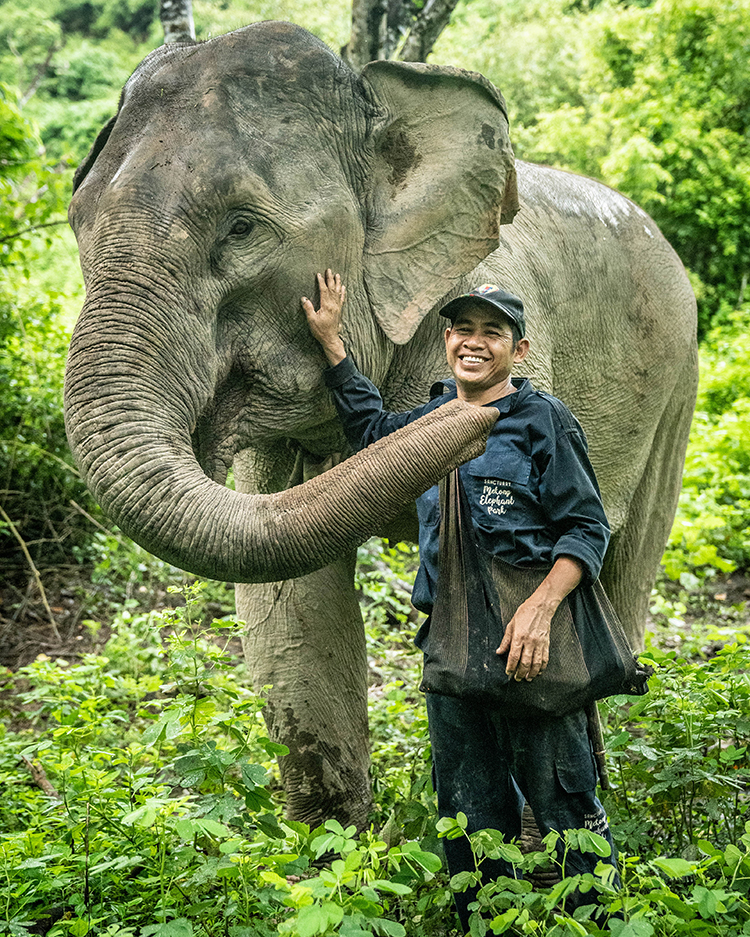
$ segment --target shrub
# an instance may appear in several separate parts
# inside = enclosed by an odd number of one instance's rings
[[[710,577],[718,571],[727,572],[750,565],[750,306],[746,305],[740,310],[725,315],[725,323],[711,331],[701,351],[701,376],[699,392],[688,451],[678,512],[664,559],[665,571],[674,579],[687,572]]]

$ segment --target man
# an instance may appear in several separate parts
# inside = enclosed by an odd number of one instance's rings
[[[534,389],[529,380],[512,378],[513,366],[523,361],[529,351],[522,300],[492,285],[483,286],[448,303],[440,312],[451,322],[445,333],[446,357],[455,380],[445,382],[431,401],[406,413],[385,413],[378,391],[347,356],[339,331],[346,291],[338,274],[318,275],[321,303],[318,311],[307,297],[301,300],[310,328],[331,366],[324,373],[349,442],[358,450],[456,397],[476,406],[495,406],[500,413],[484,454],[459,468],[479,547],[515,567],[544,566],[550,569],[540,585],[509,620],[497,655],[507,655],[506,673],[517,680],[533,680],[548,666],[550,626],[557,607],[584,578],[597,579],[610,534],[581,426],[560,400]],[[427,692],[426,698],[440,816],[454,816],[461,810],[468,818],[468,833],[484,828],[499,829],[508,839],[520,835],[524,797],[530,803],[541,833],[584,827],[603,835],[614,849],[603,809],[595,794],[597,775],[583,710],[564,716],[507,717],[502,708],[470,699]],[[413,605],[430,615],[437,592],[440,513],[438,486],[434,486],[417,501],[420,530],[420,565],[412,597]],[[474,867],[467,841],[463,838],[445,842],[450,874]],[[566,873],[593,871],[598,859],[594,854],[568,854]],[[472,891],[456,895],[457,911],[466,932]],[[487,877],[513,873],[502,861],[482,865]],[[428,638],[429,619],[416,638],[421,648]]]

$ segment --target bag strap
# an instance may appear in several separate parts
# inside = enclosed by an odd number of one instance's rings
[[[467,544],[465,522],[471,523],[470,519],[463,516],[461,500],[461,485],[458,469],[454,469],[449,475],[439,481],[439,492],[441,519],[440,525],[437,593],[433,609],[432,620],[439,619],[450,627],[453,638],[459,645],[453,649],[458,662],[465,667],[468,659],[468,628],[469,618],[465,558]]]

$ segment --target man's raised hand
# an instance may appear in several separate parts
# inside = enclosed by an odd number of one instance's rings
[[[347,355],[340,334],[342,308],[346,299],[346,289],[339,274],[334,274],[329,267],[324,275],[316,273],[320,295],[320,308],[316,310],[311,300],[302,296],[301,301],[312,335],[320,344],[330,365],[336,365]]]

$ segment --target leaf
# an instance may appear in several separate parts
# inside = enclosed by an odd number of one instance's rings
[[[579,830],[579,850],[587,852],[592,852],[601,857],[606,858],[610,856],[612,851],[609,843],[604,837],[597,833],[586,829]]]
[[[433,873],[438,872],[442,867],[441,859],[433,853],[419,850],[408,852],[408,857],[412,859],[426,871]]]
[[[703,839],[699,839],[696,844],[699,850],[709,857],[715,857],[721,854],[709,841]]]
[[[250,763],[243,763],[241,770],[243,781],[249,790],[253,791],[256,787],[264,787],[268,782],[268,772],[261,765]]]
[[[660,857],[653,860],[653,864],[663,871],[671,878],[681,878],[685,876],[693,874],[695,870],[695,864],[678,857]]]
[[[383,934],[387,937],[405,937],[406,932],[404,927],[399,923],[383,918],[379,918],[371,921],[371,922],[379,934]]]
[[[121,823],[127,826],[136,826],[140,828],[148,828],[153,826],[157,813],[157,809],[153,802],[149,802],[122,817]]]
[[[148,746],[154,744],[162,738],[166,724],[164,717],[161,718],[146,728],[142,734],[141,739],[142,744]]]
[[[579,874],[565,878],[556,884],[544,898],[544,906],[550,910],[554,908],[561,902],[578,889],[580,878]]]
[[[724,852],[724,857],[728,867],[733,871],[737,868],[744,858],[744,854],[733,844],[730,843],[726,848]]]
[[[300,909],[295,926],[300,937],[313,937],[317,934],[325,933],[329,926],[334,926],[340,923],[343,918],[343,908],[331,902],[324,902],[320,904],[314,904]]]
[[[182,818],[175,823],[175,829],[178,834],[184,841],[188,841],[192,840],[197,831],[196,825],[192,819],[188,818]]]
[[[408,886],[402,883],[386,880],[376,879],[369,883],[372,888],[378,891],[384,891],[399,895],[405,895],[411,893],[412,889]]]
[[[289,884],[286,879],[281,876],[277,873],[271,870],[260,870],[260,877],[261,880],[282,890],[289,890]]]
[[[181,719],[172,718],[167,720],[165,727],[165,739],[170,741],[175,739],[182,733],[184,728]]]
[[[177,918],[171,921],[160,923],[143,927],[141,931],[141,937],[192,937],[193,933],[193,928],[191,922],[185,918]]]
[[[501,934],[508,930],[513,924],[519,914],[519,910],[515,908],[510,909],[492,919],[490,923],[490,926],[494,934]]]
[[[279,839],[285,839],[285,832],[279,824],[275,815],[270,813],[257,815],[254,820],[260,830],[270,838]]]
[[[654,928],[649,922],[642,919],[635,919],[628,922],[623,921],[616,918],[610,918],[608,925],[612,934],[616,937],[651,937],[654,933]]]
[[[450,840],[456,839],[464,835],[465,823],[466,819],[464,814],[464,826],[462,827],[458,818],[444,817],[438,820],[436,827],[440,838],[446,837]]]
[[[460,892],[464,891],[471,886],[477,884],[478,880],[478,876],[477,873],[465,870],[453,875],[450,880],[450,887],[455,891]]]

